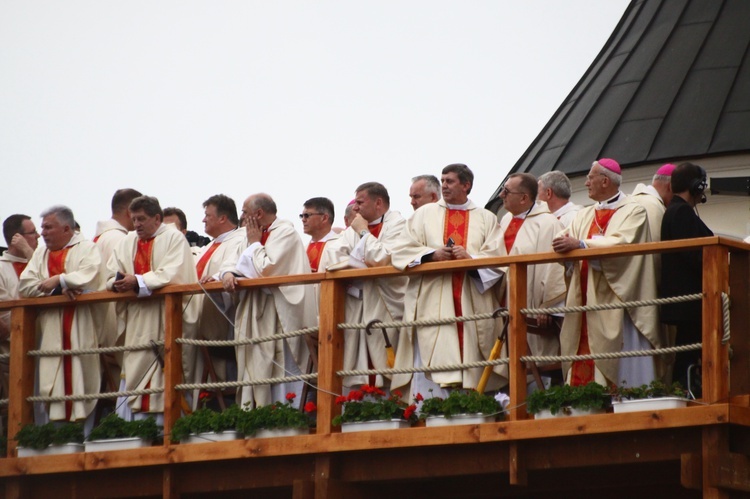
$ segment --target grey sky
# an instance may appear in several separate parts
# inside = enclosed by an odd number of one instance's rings
[[[371,180],[383,182],[391,193],[392,208],[410,216],[408,189],[413,175],[434,173],[453,161],[468,163],[477,177],[471,197],[482,206],[594,59],[629,3],[623,0],[427,1],[208,1],[15,1],[0,2],[0,161],[7,183],[0,204],[0,218],[19,211],[35,217],[50,204],[69,204],[87,236],[92,237],[96,220],[108,218],[111,194],[119,187],[132,187],[159,198],[163,206],[178,206],[187,212],[189,228],[203,234],[201,202],[215,193],[226,193],[240,203],[249,194],[264,190],[276,199],[282,217],[295,219],[305,198],[325,195],[335,202],[338,224],[356,185]]]

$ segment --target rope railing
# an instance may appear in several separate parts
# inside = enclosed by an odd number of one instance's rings
[[[10,358],[10,354],[0,354],[0,361],[7,360],[11,359]]]
[[[336,375],[341,377],[352,376],[375,375],[379,374],[383,375],[396,374],[410,374],[422,372],[442,372],[484,367],[501,365],[510,363],[508,358],[494,360],[480,361],[456,364],[447,364],[441,365],[404,368],[371,369],[355,370],[344,370],[336,371]]]
[[[258,344],[285,339],[315,334],[319,332],[319,327],[308,328],[256,338],[245,338],[234,340],[206,340],[198,339],[178,338],[174,341],[181,344],[197,346],[216,347],[241,346]]]
[[[177,384],[174,388],[181,391],[194,390],[219,390],[227,388],[237,388],[249,386],[254,386],[272,384],[287,383],[297,381],[307,381],[317,379],[318,373],[310,373],[284,377],[268,378],[254,380],[207,383],[199,383]]]
[[[149,389],[133,390],[128,391],[114,392],[107,392],[95,394],[85,394],[58,396],[35,396],[27,397],[26,400],[33,403],[40,402],[56,402],[79,401],[83,401],[103,399],[115,399],[121,397],[128,397],[135,396],[159,394],[164,392],[164,388],[153,388]]]
[[[574,313],[609,310],[635,308],[649,306],[654,306],[702,300],[703,296],[702,292],[688,295],[647,300],[640,300],[625,302],[580,306],[562,307],[536,308],[522,308],[520,312],[527,315],[546,314]]]
[[[5,399],[0,399],[0,406],[5,406],[9,405],[9,399],[7,398],[3,398]]]
[[[722,292],[721,294],[722,304],[722,308],[723,328],[724,332],[723,336],[721,340],[722,345],[726,345],[730,340],[731,336],[730,329],[730,297],[726,293]]]
[[[486,313],[464,316],[450,317],[409,321],[378,322],[374,327],[381,329],[386,328],[396,328],[416,326],[429,326],[446,325],[459,322],[466,322],[493,319],[501,317],[507,317],[510,313],[504,309],[498,309],[491,313]],[[340,330],[347,329],[366,329],[370,323],[339,323],[336,328]]]
[[[115,353],[133,351],[151,350],[155,346],[159,347],[164,346],[164,341],[155,341],[154,344],[146,344],[126,346],[121,346],[103,347],[84,349],[58,350],[31,350],[27,352],[27,355],[36,357],[67,356],[89,355],[109,353]]]

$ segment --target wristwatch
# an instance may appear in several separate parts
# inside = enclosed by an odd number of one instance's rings
[[[370,232],[366,229],[363,230],[359,232],[360,238],[362,238],[368,234],[370,234]]]

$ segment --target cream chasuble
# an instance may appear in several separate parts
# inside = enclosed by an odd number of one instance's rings
[[[97,355],[70,356],[68,366],[70,376],[66,378],[64,357],[40,357],[38,361],[39,394],[45,396],[66,396],[66,379],[68,383],[68,394],[78,395],[99,393],[101,379],[99,359]],[[64,337],[63,328],[65,307],[40,309],[36,325],[38,348],[47,350],[98,348],[96,332],[100,326],[90,304],[75,307],[70,326],[69,345]],[[98,291],[103,289],[103,270],[100,252],[92,242],[86,240],[79,234],[75,234],[65,249],[62,277],[68,290]],[[50,276],[49,267],[50,250],[40,246],[35,252],[21,276],[18,293],[24,297],[45,296],[36,287]],[[47,412],[51,421],[69,420],[74,421],[86,419],[96,405],[96,400],[69,403],[69,418],[66,418],[66,402],[50,402]]]

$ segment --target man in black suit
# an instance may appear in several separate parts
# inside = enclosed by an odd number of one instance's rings
[[[661,228],[661,240],[665,241],[713,236],[713,233],[697,215],[696,204],[705,202],[706,198],[704,193],[707,187],[706,173],[704,169],[691,163],[682,163],[672,172],[671,185],[674,196],[666,209]],[[661,297],[669,297],[702,292],[702,250],[688,251],[662,254],[661,281]],[[676,326],[677,332],[675,345],[683,345],[702,342],[702,305],[694,302],[684,302],[675,304],[663,305],[661,309],[661,321]],[[687,387],[688,367],[692,364],[697,364],[701,357],[701,350],[677,353],[673,371],[675,380]],[[693,393],[699,395],[694,388]]]

